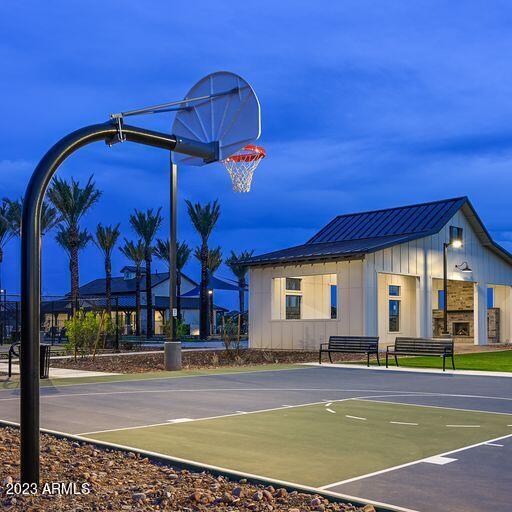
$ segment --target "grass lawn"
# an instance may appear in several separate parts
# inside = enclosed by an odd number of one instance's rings
[[[108,382],[117,382],[166,378],[171,378],[186,377],[253,372],[284,370],[294,369],[299,368],[303,369],[308,368],[303,366],[295,364],[268,364],[262,365],[232,367],[224,367],[200,370],[201,369],[173,371],[161,371],[142,373],[112,375],[107,376],[67,378],[46,379],[40,381],[41,386],[60,386]],[[0,389],[14,389],[19,387],[19,375],[15,375],[9,380],[6,375],[0,375]]]
[[[456,369],[463,370],[497,371],[504,372],[512,372],[512,350],[501,350],[503,351],[485,352],[481,352],[455,355],[455,365]],[[442,358],[430,357],[399,357],[399,366],[412,367],[442,368]],[[451,370],[451,359],[446,359],[446,367]],[[394,366],[394,361],[390,356],[390,366]]]
[[[347,400],[328,404],[314,405],[158,426],[91,434],[86,437],[151,451],[226,468],[316,487],[413,461],[511,433],[511,416],[498,414],[383,403],[360,400]],[[453,427],[472,425],[476,428]],[[391,422],[404,422],[410,424],[399,424]]]

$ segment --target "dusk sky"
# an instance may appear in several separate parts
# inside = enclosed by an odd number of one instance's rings
[[[107,120],[110,113],[182,98],[192,84],[211,71],[228,70],[244,76],[254,87],[262,104],[262,143],[268,155],[257,170],[250,195],[233,194],[227,173],[218,163],[201,168],[181,167],[179,179],[179,238],[195,247],[200,242],[186,214],[184,200],[207,202],[218,198],[223,212],[210,244],[221,245],[226,257],[230,250],[254,249],[256,254],[303,243],[337,214],[468,195],[497,242],[512,251],[512,121],[512,4],[504,1],[330,1],[244,2],[94,1],[84,2],[3,0],[0,5],[1,116],[0,159],[0,197],[21,197],[34,166],[54,142],[75,128]],[[120,223],[124,237],[133,238],[128,219],[133,208],[162,207],[167,220],[159,236],[168,236],[168,153],[128,143],[110,148],[100,143],[79,151],[64,163],[58,175],[84,182],[91,173],[104,195],[83,221],[92,232],[97,223]],[[43,241],[43,294],[62,294],[70,289],[67,256],[57,245],[52,232]],[[7,292],[19,292],[19,241],[7,244],[2,272]],[[103,261],[92,243],[81,255],[81,283],[103,275]],[[167,113],[156,118],[140,117],[134,124],[170,131],[172,119]],[[113,267],[115,275],[126,262],[116,250]],[[193,260],[184,272],[198,280],[198,265]],[[217,275],[232,277],[224,266]]]

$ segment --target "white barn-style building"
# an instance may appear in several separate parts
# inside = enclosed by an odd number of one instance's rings
[[[250,348],[315,350],[332,335],[355,335],[380,336],[381,348],[393,342],[396,336],[430,337],[441,336],[444,330],[443,301],[447,300],[448,331],[458,343],[473,343],[478,345],[512,342],[512,255],[493,240],[467,197],[451,199],[376,211],[341,215],[334,219],[303,245],[253,257],[249,262],[249,344]],[[450,244],[450,227],[462,228],[462,246],[458,248]],[[447,244],[447,298],[443,290],[444,244]]]

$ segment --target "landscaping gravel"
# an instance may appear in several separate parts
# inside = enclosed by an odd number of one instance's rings
[[[250,511],[255,512],[268,511],[291,512],[332,511],[375,512],[374,506],[368,505],[362,508],[330,501],[320,496],[278,488],[251,484],[244,480],[230,481],[223,477],[217,477],[207,472],[198,473],[174,468],[153,462],[137,454],[99,449],[93,445],[60,439],[44,434],[41,438],[42,466],[42,485],[54,482],[76,483],[78,491],[87,487],[91,492],[72,495],[45,494],[41,492],[35,496],[7,496],[6,491],[10,484],[17,481],[19,470],[19,431],[14,428],[0,428],[0,509],[7,512],[16,511],[28,512],[33,511],[51,512],[70,511],[185,511]]]
[[[243,349],[237,355],[229,354],[222,350],[216,351],[209,350],[201,351],[182,351],[182,357],[183,369],[192,369],[215,368],[230,366],[237,367],[274,364],[288,364],[318,361],[318,351],[267,351],[251,349]],[[162,352],[153,354],[134,354],[119,356],[114,355],[94,358],[90,357],[79,358],[75,361],[71,359],[51,359],[51,366],[57,368],[63,368],[100,371],[120,373],[139,373],[164,370],[164,360]],[[357,354],[333,354],[333,361],[338,362],[360,360],[361,356]]]

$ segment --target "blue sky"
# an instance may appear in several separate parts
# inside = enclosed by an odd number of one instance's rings
[[[131,1],[45,2],[4,0],[0,5],[0,59],[1,65],[0,196],[20,197],[36,162],[57,139],[78,127],[108,119],[109,113],[182,97],[191,85],[205,74],[221,69],[237,72],[250,81],[258,93],[262,107],[262,143],[269,154],[257,170],[251,195],[232,194],[227,174],[217,163],[203,168],[180,168],[180,237],[194,246],[199,242],[186,216],[183,199],[204,202],[218,198],[222,208],[221,219],[210,243],[229,250],[253,249],[262,252],[302,243],[337,214],[468,194],[496,240],[512,251],[511,193],[512,187],[512,63],[512,6],[506,1],[361,1],[205,2]],[[130,210],[162,206],[168,212],[168,155],[163,151],[121,143],[110,149],[100,143],[75,153],[62,167],[59,175],[84,180],[92,173],[104,196],[83,222],[92,231],[98,222],[120,223],[125,236],[132,237],[128,222]],[[43,294],[61,294],[69,285],[67,258],[50,235],[44,239]],[[8,291],[19,291],[19,244],[14,240],[6,248],[3,276]],[[81,256],[81,282],[103,275],[102,260],[93,244]],[[163,116],[158,119],[140,119],[140,124],[167,130],[172,119]],[[116,252],[113,270],[118,271],[126,261]],[[196,278],[198,265],[192,261],[186,271]],[[230,276],[223,267],[218,275]],[[167,220],[160,236],[166,236]]]

